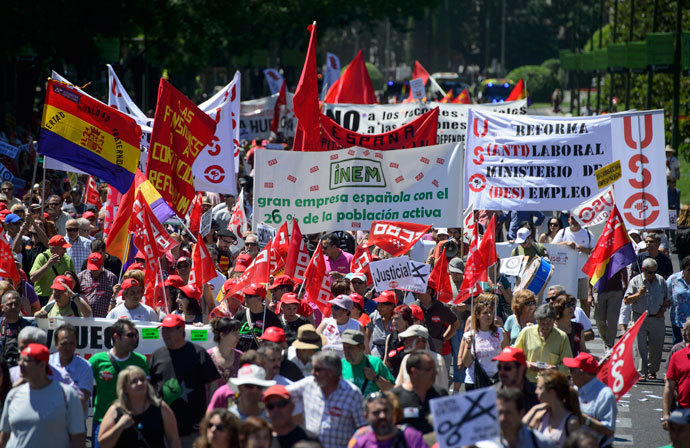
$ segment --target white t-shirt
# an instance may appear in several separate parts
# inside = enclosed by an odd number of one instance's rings
[[[583,310],[578,306],[577,306],[575,310],[575,314],[573,319],[570,320],[573,322],[579,323],[583,325],[583,331],[590,331],[592,328],[591,322]]]
[[[475,332],[475,341],[470,347],[473,359],[478,359],[481,365],[489,377],[493,377],[498,371],[498,361],[493,361],[493,358],[499,355],[502,350],[502,342],[505,334],[499,327],[495,332],[490,330],[488,331],[474,331],[466,332],[462,337],[466,337]],[[474,363],[466,369],[465,383],[474,384]]]
[[[361,325],[357,320],[350,318],[348,322],[343,325],[338,325],[333,317],[324,319],[325,324],[322,331],[324,336],[327,338],[328,342],[323,348],[325,350],[329,350],[337,352],[341,357],[343,354],[343,349],[341,337],[342,333],[349,329],[361,331]]]
[[[111,310],[106,317],[108,319],[117,319],[124,318],[132,320],[142,321],[159,322],[159,317],[155,310],[145,304],[141,303],[135,308],[131,310],[126,307],[124,303],[122,303]]]
[[[583,246],[589,249],[593,249],[597,241],[592,233],[582,227],[578,232],[573,232],[570,227],[567,227],[558,231],[551,244],[556,244],[562,242],[574,242],[579,246]],[[589,256],[589,254],[582,252],[578,252],[578,278],[585,278],[588,276],[583,272],[581,270]]]

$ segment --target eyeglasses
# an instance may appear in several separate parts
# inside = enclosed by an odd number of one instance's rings
[[[249,247],[253,246],[257,246],[260,245],[256,242],[244,242],[245,246]]]
[[[137,338],[139,336],[138,332],[132,332],[124,334],[125,337],[130,338]]]
[[[212,430],[222,431],[226,431],[227,430],[227,426],[226,425],[221,423],[217,424],[213,423],[209,423],[208,428]]]
[[[13,191],[13,188],[0,188],[0,191]]]
[[[78,232],[79,230],[79,228],[66,228],[67,232]]]
[[[548,224],[550,225],[548,226],[555,226],[556,226],[556,227],[560,224],[552,222]]]
[[[283,400],[279,401],[270,403],[266,403],[265,407],[269,410],[280,409],[281,409],[287,406],[290,402],[291,401],[286,400]]]
[[[536,301],[529,301],[524,304],[527,306],[536,306]]]

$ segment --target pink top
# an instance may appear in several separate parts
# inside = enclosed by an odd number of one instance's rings
[[[351,262],[353,258],[353,255],[344,251],[340,250],[340,254],[335,260],[331,260],[328,256],[324,255],[324,258],[326,266],[326,273],[334,271],[344,274],[348,274],[350,271]],[[336,279],[331,276],[330,281],[332,282]]]

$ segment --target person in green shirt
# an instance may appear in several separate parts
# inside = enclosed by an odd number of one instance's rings
[[[40,310],[35,315],[36,318],[56,317],[60,316],[65,317],[91,317],[92,311],[90,306],[80,295],[73,292],[73,280],[68,276],[58,275],[51,286],[52,291],[51,300]]]
[[[386,391],[392,389],[395,381],[391,373],[380,358],[365,354],[365,336],[363,332],[351,329],[343,332],[341,339],[342,339],[344,359],[341,359],[342,365],[342,375],[344,379],[354,384],[362,393],[364,397],[380,390]]]
[[[511,251],[511,256],[528,256],[528,260],[527,263],[531,262],[535,256],[544,257],[549,257],[546,248],[542,244],[535,242],[530,229],[526,227],[518,229],[515,241],[518,245]]]
[[[41,306],[45,306],[51,294],[51,286],[58,275],[62,275],[65,271],[69,270],[74,272],[75,268],[72,259],[66,253],[66,249],[72,246],[60,235],[55,235],[49,241],[49,249],[38,255],[35,259],[29,274],[31,283],[33,283],[34,289],[39,298]]]
[[[118,319],[110,328],[113,346],[111,350],[95,354],[89,359],[96,384],[94,399],[93,431],[93,441],[97,441],[100,425],[106,412],[110,406],[117,398],[117,377],[120,371],[131,365],[137,366],[144,370],[147,376],[150,375],[147,361],[144,355],[134,352],[139,343],[139,334],[133,322],[127,319]],[[98,447],[96,442],[93,447]]]

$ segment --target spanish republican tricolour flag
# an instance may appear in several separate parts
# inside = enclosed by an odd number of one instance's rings
[[[618,272],[636,260],[636,256],[630,239],[627,233],[621,216],[615,204],[603,231],[595,247],[587,261],[581,270],[590,277],[590,283],[599,291],[603,291],[607,281]]]
[[[39,153],[47,155],[99,178],[110,184],[123,194],[128,191],[134,179],[140,156],[141,129],[133,119],[85,94],[70,84],[50,79],[48,80],[38,149]]]

